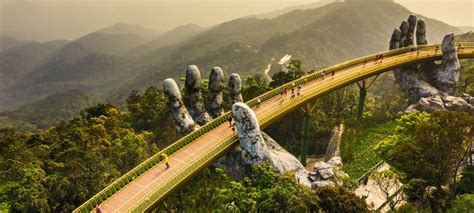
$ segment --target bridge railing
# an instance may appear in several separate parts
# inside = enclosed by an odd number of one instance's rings
[[[182,183],[184,180],[193,176],[200,171],[201,168],[206,166],[213,162],[220,155],[221,151],[231,147],[237,139],[236,133],[224,139],[224,141],[217,146],[213,147],[207,152],[201,155],[200,156],[199,160],[192,162],[190,165],[186,166],[179,171],[178,171],[176,175],[171,178],[163,185],[158,186],[155,188],[143,199],[132,208],[132,212],[143,212],[148,209],[154,204],[156,200],[162,199],[164,195],[168,194],[172,190]]]
[[[169,156],[193,142],[203,135],[224,123],[230,115],[230,111],[229,111],[189,134],[185,136],[156,154],[141,163],[106,187],[87,201],[77,208],[74,212],[88,212],[95,208],[95,206],[105,201],[120,190],[125,186],[161,162],[160,156],[163,152]],[[323,77],[323,74],[328,75],[334,71],[335,73],[349,68],[363,64],[364,62],[369,63],[375,61],[376,53],[368,56],[360,58],[336,65],[307,75],[278,87],[246,102],[250,107],[255,107],[257,98],[260,98],[262,102],[279,95],[282,88],[291,89],[298,85]],[[408,47],[396,49],[380,53],[386,57],[388,57],[413,51],[432,49],[439,45],[441,53],[441,47],[438,43],[433,45],[425,45],[413,47]],[[460,43],[464,46],[474,46],[474,43]],[[282,110],[275,110],[272,115]],[[211,149],[215,151],[219,149]]]
[[[385,57],[388,57],[405,53],[413,51],[424,50],[434,48],[441,45],[434,44],[432,45],[423,45],[412,47],[408,47],[400,48],[370,55],[352,60],[347,62],[341,63],[331,67],[327,68],[308,74],[288,83],[282,85],[272,90],[250,100],[246,103],[251,107],[255,106],[257,98],[260,98],[262,102],[280,94],[281,89],[290,89],[294,87],[319,78],[323,77],[323,72],[325,76],[329,76],[333,71],[336,73],[339,71],[363,64],[364,62],[368,63],[376,61],[376,56],[381,54]]]
[[[169,156],[188,145],[192,142],[196,140],[203,135],[208,132],[225,122],[231,112],[227,112],[203,126],[189,134],[183,137],[174,143],[144,161],[129,171],[102,190],[80,206],[73,212],[89,212],[94,209],[96,205],[102,203],[119,191],[126,185],[142,175],[155,166],[161,161],[161,154],[165,153]]]

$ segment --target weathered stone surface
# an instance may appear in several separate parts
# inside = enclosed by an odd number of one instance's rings
[[[414,103],[407,108],[406,112],[417,110],[429,112],[440,110],[465,111],[469,112],[473,106],[468,101],[464,101],[452,96],[456,89],[456,84],[459,78],[459,73],[460,65],[458,59],[454,42],[454,34],[450,33],[445,36],[437,53],[438,55],[441,51],[443,55],[441,64],[436,64],[432,61],[425,62],[394,70],[394,75],[398,84],[403,91],[408,94],[411,103]],[[403,21],[399,30],[395,29],[390,40],[390,49],[395,49],[399,47],[409,47],[413,45],[413,33],[416,28],[416,41],[417,45],[427,44],[426,35],[426,26],[424,20],[417,20],[416,16],[411,15],[407,21]]]
[[[261,132],[266,146],[268,150],[269,156],[269,160],[275,167],[280,173],[288,172],[292,172],[295,174],[295,178],[299,181],[300,184],[310,187],[312,183],[307,179],[308,175],[308,172],[298,160],[297,158],[292,155],[283,148],[269,136],[263,132]],[[248,155],[247,151],[243,149],[240,145],[238,145],[227,153],[217,161],[214,165],[218,167],[223,169],[228,175],[237,179],[240,179],[246,176],[250,175],[251,170],[254,163],[253,161],[248,162],[241,156]]]
[[[325,160],[326,161],[328,161],[334,157],[340,155],[340,148],[339,150],[342,134],[344,131],[344,126],[345,125],[341,124],[340,125],[334,128],[331,133],[331,137],[328,143],[328,145],[326,149]]]
[[[224,113],[224,111],[222,107],[223,99],[222,94],[222,90],[224,83],[224,75],[222,69],[219,67],[214,67],[211,71],[209,78],[208,91],[208,97],[206,103],[206,108],[209,114],[214,118],[218,117]]]
[[[342,165],[342,160],[340,156],[335,156],[332,158],[328,161],[327,160],[327,164],[328,164],[334,167],[341,167]]]
[[[197,66],[193,65],[189,65],[186,71],[185,87],[185,91],[187,102],[187,108],[194,121],[200,125],[203,125],[208,122],[212,119],[206,111],[204,107],[202,95],[200,90],[201,86],[201,77],[200,72]]]
[[[243,103],[239,102],[232,105],[232,111],[238,132],[239,142],[242,148],[243,152],[242,156],[244,160],[250,164],[256,164],[268,159],[269,153],[260,130],[256,116],[252,109]]]
[[[199,127],[194,121],[184,106],[180,91],[176,83],[173,79],[169,78],[164,81],[163,86],[166,103],[170,111],[170,113],[174,120],[177,131],[182,134],[186,134],[195,130]]]
[[[410,27],[408,22],[407,21],[403,21],[400,26],[399,28],[401,33],[400,36],[400,47],[404,46],[405,40],[408,34],[408,32]]]
[[[325,180],[332,178],[334,175],[333,166],[327,163],[320,161],[315,163],[314,170],[317,173],[317,177],[320,177],[320,179]]]
[[[473,97],[468,94],[464,93],[461,95],[461,99],[462,98],[468,103],[472,105],[474,105],[474,97]]]
[[[426,33],[426,25],[424,21],[423,20],[419,20],[417,21],[416,32],[416,37],[417,45],[422,45],[427,44]]]
[[[449,95],[453,95],[456,89],[456,84],[459,79],[460,64],[458,58],[454,41],[454,34],[450,33],[452,34],[447,34],[444,38],[442,42],[442,49],[443,55],[441,64],[437,66],[437,71],[434,77],[433,82],[434,86],[443,93]]]
[[[435,111],[445,111],[446,109],[442,100],[441,97],[436,95],[437,96],[433,96],[425,98],[421,98],[418,102],[415,108],[418,110],[427,112],[431,113]]]
[[[325,186],[333,186],[337,185],[332,181],[328,180],[318,180],[320,181],[316,181],[312,182],[312,187],[310,188],[317,188]]]
[[[282,147],[274,140],[264,132],[262,132],[262,135],[268,148],[269,156],[270,160],[280,173],[290,172],[294,172],[296,178],[300,184],[310,187],[311,184],[306,177],[308,176],[308,172],[298,159]]]
[[[232,107],[232,109],[238,132],[241,155],[245,163],[246,164],[251,166],[266,160],[270,161],[275,168],[281,173],[289,172],[293,172],[296,178],[300,183],[309,187],[311,184],[307,179],[308,173],[304,166],[300,163],[298,159],[284,149],[269,136],[262,132],[259,127],[255,114],[245,103],[235,103]]]
[[[392,49],[396,49],[400,47],[400,43],[401,31],[398,29],[394,29],[390,42],[390,44],[389,48]]]
[[[443,111],[447,110],[452,111],[459,111],[466,112],[474,116],[473,109],[474,107],[470,104],[464,99],[459,97],[444,95],[445,96],[436,95],[429,97],[425,98],[421,98],[417,103],[411,105],[407,108],[405,112],[409,113],[416,110],[418,111],[422,111],[430,113],[436,111]]]
[[[233,104],[239,102],[243,102],[243,99],[241,94],[241,90],[242,84],[241,79],[239,75],[235,73],[232,73],[229,78],[229,93],[232,105]]]
[[[414,38],[415,28],[417,20],[417,17],[413,15],[410,15],[408,18],[407,23],[408,21],[408,28],[406,37],[403,42],[404,46],[409,46],[414,45]]]
[[[469,103],[468,103],[463,99],[459,97],[451,96],[442,96],[441,98],[443,102],[446,109],[450,111],[468,111],[470,108],[471,107]]]

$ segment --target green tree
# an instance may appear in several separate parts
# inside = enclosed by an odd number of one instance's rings
[[[464,159],[467,155],[468,151],[468,142],[474,122],[473,117],[465,113],[453,112],[434,112],[433,114],[421,113],[414,113],[403,116],[398,120],[398,125],[393,135],[379,144],[378,149],[388,163],[406,175],[403,181],[407,183],[411,180],[416,180],[419,185],[415,185],[411,181],[411,192],[419,192],[418,196],[423,201],[428,199],[432,211],[436,212],[440,209],[445,211],[450,200],[454,198],[456,188],[460,169]],[[433,187],[435,190],[428,190]]]
[[[314,211],[318,209],[317,198],[310,190],[298,184],[295,180],[292,174],[280,175],[268,161],[255,166],[253,169],[253,177],[246,177],[240,181],[232,181],[227,185],[219,189],[217,196],[221,207],[235,207],[243,211]]]
[[[474,194],[466,194],[458,196],[457,196],[455,200],[453,201],[452,206],[449,211],[449,212],[458,213],[465,213],[472,212],[474,209]]]
[[[369,212],[367,205],[365,201],[343,187],[341,186],[324,186],[317,189],[316,190],[315,194],[319,197],[320,201],[319,200],[320,206],[324,212],[328,212],[332,213],[343,212],[351,213],[352,212],[356,213],[363,212]]]
[[[377,187],[381,190],[383,194],[381,198],[385,200],[388,204],[391,210],[395,210],[396,205],[403,201],[403,193],[398,193],[398,190],[401,190],[402,185],[399,180],[401,176],[392,170],[384,170],[382,171],[375,171],[371,174],[371,178],[374,182]]]
[[[457,190],[457,194],[474,194],[474,165],[469,165],[465,167],[462,172],[460,181],[459,182]]]
[[[46,131],[28,136],[19,134],[12,129],[0,129],[0,206],[14,212],[70,212],[121,175],[157,151],[156,144],[150,142],[149,132],[143,131],[138,133],[133,130],[127,121],[128,114],[109,104],[100,104],[85,110],[68,122],[63,122]]]
[[[262,74],[254,74],[246,77],[245,82],[244,86],[243,84],[242,95],[244,100],[250,100],[270,90],[271,89],[269,86],[267,81]]]
[[[270,86],[274,88],[282,85],[286,83],[297,79],[305,75],[307,73],[302,69],[302,65],[301,61],[297,60],[291,60],[288,66],[288,72],[285,72],[281,71],[277,73],[272,76],[272,82],[270,82]]]
[[[139,132],[144,131],[148,131],[152,133],[151,139],[160,147],[164,147],[175,141],[179,136],[176,131],[174,125],[169,125],[174,123],[174,122],[169,114],[164,98],[164,94],[162,90],[155,87],[149,87],[142,95],[137,91],[132,91],[127,99],[127,109],[129,112],[127,120],[131,125],[134,130]]]

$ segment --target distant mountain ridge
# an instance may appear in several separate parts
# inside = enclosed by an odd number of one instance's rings
[[[0,128],[11,126],[15,126],[18,130],[26,132],[33,132],[38,130],[45,129],[61,121],[70,119],[86,108],[94,105],[98,103],[99,99],[95,96],[91,94],[75,90],[77,91],[66,91],[62,93],[51,95],[44,99],[24,105],[17,110],[0,112]]]
[[[470,32],[474,32],[474,27],[472,26],[458,26],[457,28],[461,30],[462,32],[466,33]]]
[[[301,10],[312,9],[320,7],[333,2],[335,2],[338,0],[321,0],[319,1],[307,4],[298,5],[289,7],[274,11],[266,13],[248,16],[242,18],[251,18],[266,19],[270,19],[275,18],[281,15],[291,12],[295,10]]]
[[[0,52],[7,50],[11,48],[19,46],[33,42],[34,41],[24,40],[20,40],[8,37],[2,36],[0,36]]]
[[[286,54],[291,54],[294,58],[302,60],[305,69],[321,68],[345,60],[380,51],[387,50],[390,37],[393,29],[398,27],[401,20],[405,20],[412,12],[398,4],[387,0],[354,0],[352,1],[331,3],[314,9],[300,10],[295,10],[272,19],[261,19],[251,18],[239,19],[224,23],[197,35],[191,40],[162,51],[159,56],[148,56],[149,59],[156,58],[150,66],[161,70],[144,74],[133,84],[124,86],[120,92],[124,92],[130,89],[141,89],[148,86],[155,85],[166,77],[178,77],[183,75],[186,64],[198,64],[205,77],[213,66],[221,66],[226,74],[233,72],[242,73],[262,72],[266,67]],[[428,41],[440,43],[445,34],[451,32],[458,34],[462,32],[457,28],[438,21],[418,15],[418,18],[426,20]]]
[[[133,89],[140,89],[161,84],[162,80],[169,77],[179,78],[184,75],[184,68],[190,64],[198,64],[205,78],[213,66],[221,66],[226,74],[236,72],[243,75],[260,72],[283,56],[289,54],[302,61],[305,69],[321,68],[345,60],[388,49],[388,43],[393,29],[398,27],[401,20],[405,20],[411,12],[397,3],[386,0],[349,0],[345,2],[336,2],[312,9],[296,10],[269,19],[247,18],[237,19],[206,29],[193,25],[186,25],[145,39],[141,35],[144,30],[137,30],[136,34],[127,32],[136,27],[125,27],[119,24],[98,32],[92,33],[71,42],[59,50],[47,61],[38,66],[35,70],[16,82],[1,95],[0,107],[13,107],[45,97],[51,94],[71,89],[78,89],[95,93],[113,100],[122,99]],[[461,33],[458,28],[418,15],[427,22],[428,42],[441,42],[442,37],[448,32]],[[128,33],[114,33],[118,31]]]
[[[193,37],[199,33],[204,31],[205,29],[198,25],[192,24],[185,25],[179,26],[169,31],[159,34],[149,41],[133,48],[127,52],[133,57],[138,57],[143,56],[150,53],[163,47],[177,44]]]
[[[6,90],[27,75],[34,71],[37,67],[46,62],[63,47],[69,43],[69,41],[61,40],[54,41],[39,43],[41,42],[31,42],[10,48],[4,51],[0,52],[0,94]],[[3,94],[0,98],[0,103],[6,103]]]
[[[144,27],[139,25],[135,25],[124,23],[120,22],[122,23],[117,23],[109,27],[104,28],[97,31],[94,33],[107,34],[131,34],[139,36],[145,39],[149,39],[150,38],[158,35],[163,32],[147,28]]]

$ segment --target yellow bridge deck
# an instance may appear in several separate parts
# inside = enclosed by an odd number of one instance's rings
[[[96,205],[100,205],[102,212],[137,212],[148,211],[155,207],[169,194],[225,153],[237,143],[236,134],[230,129],[226,119],[227,113],[209,124],[179,140],[173,145],[160,152],[120,178],[79,207],[75,212],[88,212],[94,209]],[[440,44],[418,47],[414,50],[406,48],[384,52],[383,62],[374,63],[375,54],[331,67],[308,75],[282,86],[289,88],[295,85],[302,85],[301,95],[293,99],[286,97],[282,103],[279,93],[280,87],[260,96],[262,101],[259,108],[255,109],[255,99],[246,102],[255,110],[260,126],[264,128],[280,117],[313,99],[363,79],[406,65],[429,60],[441,60],[441,50],[435,52],[435,48]],[[464,43],[458,53],[458,58],[474,58],[474,44]],[[158,155],[163,152],[169,153],[170,169],[165,169],[164,163],[160,161]],[[326,74],[323,80],[323,70]],[[336,72],[332,78],[332,71]]]

